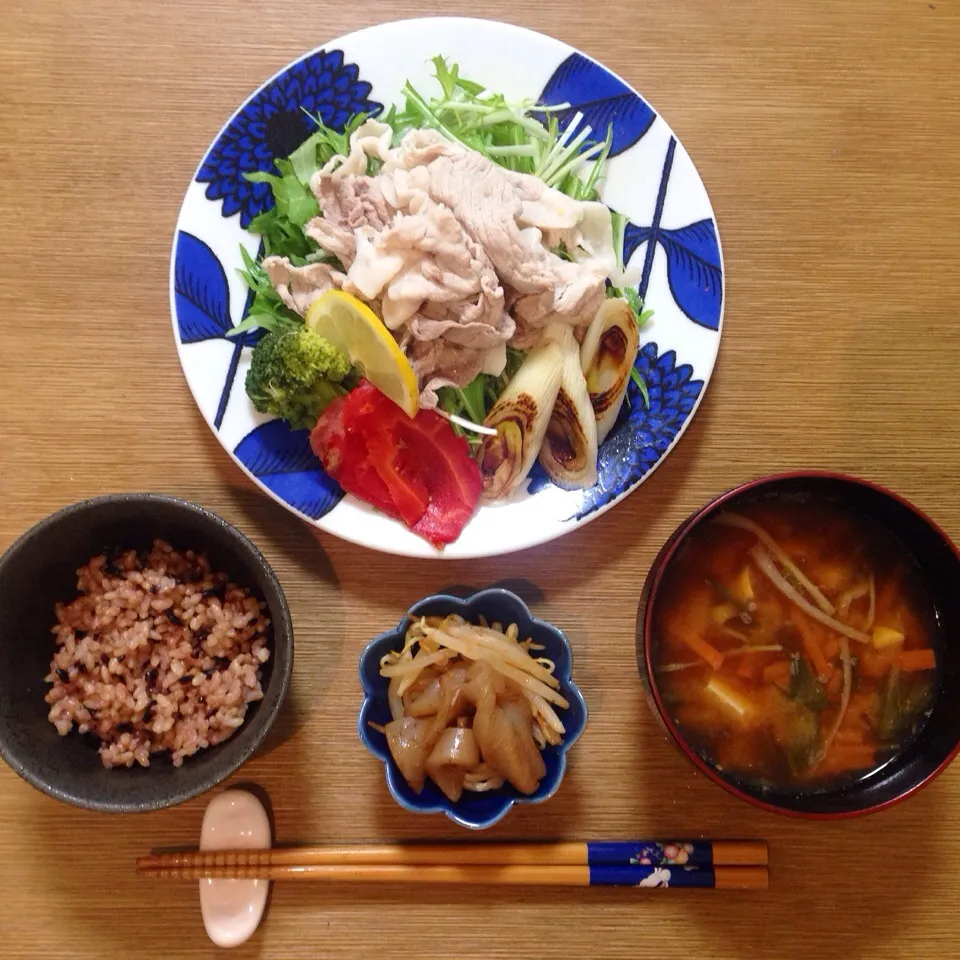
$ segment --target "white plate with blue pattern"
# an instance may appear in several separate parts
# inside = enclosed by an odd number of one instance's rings
[[[676,444],[701,401],[718,355],[724,302],[724,273],[717,225],[706,190],[688,154],[662,118],[630,86],[591,58],[554,39],[506,24],[457,17],[385,23],[324,44],[274,75],[237,110],[213,141],[188,188],[178,220],[171,259],[170,292],[174,332],[182,368],[200,410],[226,451],[265,492],[308,522],[336,536],[389,553],[416,557],[471,558],[512,552],[553,540],[611,508],[644,481]],[[256,413],[242,387],[256,334],[227,339],[226,333],[244,317],[251,301],[239,273],[241,244],[256,257],[259,239],[244,228],[272,202],[267,185],[245,181],[243,173],[272,169],[274,158],[287,156],[312,132],[306,110],[337,128],[356,112],[373,113],[397,100],[405,80],[420,88],[432,88],[432,57],[439,54],[460,65],[461,73],[515,100],[530,98],[546,104],[571,104],[560,116],[563,124],[579,111],[595,131],[613,125],[613,143],[603,194],[604,202],[628,218],[624,259],[639,278],[639,291],[655,315],[642,332],[637,367],[648,387],[649,407],[632,384],[618,422],[600,449],[598,484],[587,491],[560,491],[537,468],[523,490],[506,504],[480,508],[457,541],[441,553],[396,522],[339,490],[310,451],[307,432]]]

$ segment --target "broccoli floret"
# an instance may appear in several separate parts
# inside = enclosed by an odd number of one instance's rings
[[[304,325],[290,323],[266,334],[254,348],[245,383],[246,391],[257,411],[285,418],[295,428],[312,428],[325,407],[336,398],[346,394],[354,379],[350,360],[328,341]]]

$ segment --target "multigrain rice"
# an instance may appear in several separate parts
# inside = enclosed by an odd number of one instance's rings
[[[157,539],[149,552],[128,551],[111,556],[98,555],[77,571],[79,597],[66,605],[56,604],[57,623],[53,628],[57,648],[46,680],[53,685],[44,699],[50,704],[49,718],[62,736],[76,728],[99,738],[103,766],[149,766],[150,754],[168,751],[175,766],[199,750],[226,740],[242,725],[249,704],[263,698],[259,671],[269,657],[268,640],[269,619],[264,615],[265,605],[221,573],[212,573],[207,558],[189,550],[181,553]]]

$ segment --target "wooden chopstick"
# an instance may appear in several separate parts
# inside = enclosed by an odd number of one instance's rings
[[[636,864],[587,866],[514,864],[503,865],[338,864],[334,865],[237,865],[217,867],[143,867],[138,872],[144,877],[172,880],[229,879],[250,879],[373,883],[432,884],[468,884],[484,886],[610,886],[712,888],[717,889],[767,889],[770,882],[766,866],[727,866],[686,868],[645,866]]]
[[[699,841],[673,842],[641,841],[522,843],[373,844],[178,852],[150,855],[137,859],[138,874],[161,879],[295,879],[438,883],[587,885],[652,883],[668,869],[675,885],[714,887],[766,888],[768,853],[765,841]]]
[[[638,861],[645,852],[650,865],[696,867],[766,865],[769,861],[766,841],[698,841],[526,842],[327,845],[277,848],[172,852],[141,857],[137,862],[138,871],[162,868],[213,868],[241,866],[328,866],[349,864],[428,865],[568,865],[581,866],[627,864]],[[671,864],[662,852],[672,847],[683,852],[683,862]]]

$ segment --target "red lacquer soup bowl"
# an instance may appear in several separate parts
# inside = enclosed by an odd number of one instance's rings
[[[661,550],[646,579],[637,615],[636,646],[638,667],[652,709],[681,750],[702,773],[733,794],[757,806],[791,816],[818,819],[850,817],[880,810],[913,794],[943,771],[960,749],[960,553],[943,531],[929,518],[901,497],[868,481],[826,472],[798,472],[776,475],[748,482],[714,499],[681,524]],[[776,786],[739,776],[714,764],[707,755],[689,742],[670,714],[654,670],[654,630],[659,602],[667,603],[662,585],[670,566],[695,530],[724,511],[732,511],[773,498],[825,500],[839,509],[856,513],[891,533],[916,560],[935,609],[938,666],[929,716],[918,734],[885,764],[861,777],[827,784],[820,788]]]

